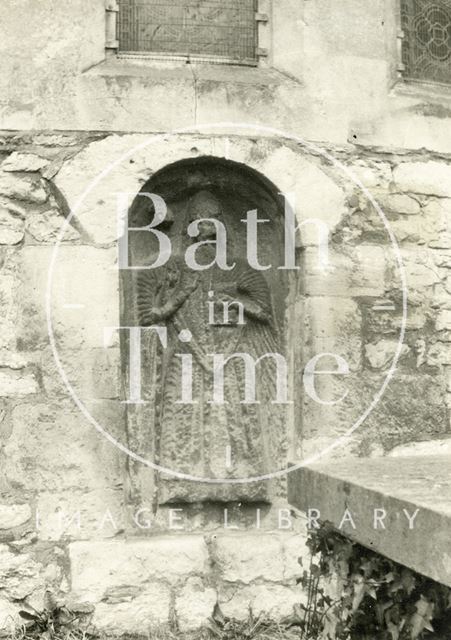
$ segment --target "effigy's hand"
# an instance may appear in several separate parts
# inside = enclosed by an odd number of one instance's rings
[[[185,282],[183,284],[183,292],[182,290],[184,300],[192,293],[196,290],[199,284],[199,277],[197,274],[193,274],[191,278]]]

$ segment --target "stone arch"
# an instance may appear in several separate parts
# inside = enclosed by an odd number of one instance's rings
[[[222,158],[204,156],[172,163],[152,175],[136,196],[129,211],[129,253],[129,264],[142,269],[122,271],[122,326],[141,326],[162,324],[167,331],[167,344],[162,347],[156,335],[145,335],[142,339],[141,378],[144,404],[128,407],[130,439],[140,447],[138,455],[181,474],[210,479],[255,477],[271,474],[287,464],[288,426],[292,411],[290,398],[292,351],[287,323],[294,274],[280,268],[284,263],[284,201],[278,188],[253,168]],[[280,483],[262,481],[251,484],[224,485],[166,479],[152,479],[158,502],[269,502],[281,488]],[[185,233],[193,215],[201,218],[218,217],[227,233],[227,262],[236,264],[230,271],[217,269],[195,272],[186,265],[186,248],[194,241]],[[212,366],[207,359],[214,353],[229,355],[228,344],[234,344],[233,353],[246,353],[256,361],[267,354],[276,354],[286,361],[280,372],[269,355],[258,365],[256,397],[258,404],[243,408],[245,381],[244,365],[228,365],[225,386],[234,399],[233,409],[212,407]],[[154,263],[159,251],[159,241],[144,228],[152,222],[156,213],[149,192],[163,198],[169,212],[159,228],[171,241],[173,254],[165,266],[147,271],[142,268]],[[180,403],[180,366],[174,355],[177,350],[192,358],[193,403],[202,406],[174,411],[173,406]],[[269,269],[257,270],[250,264],[244,218],[251,209],[266,223],[258,225],[258,260]],[[215,316],[224,299],[242,307],[242,319],[233,321]],[[276,383],[278,374],[286,376],[286,404],[275,404]],[[177,341],[181,331],[189,330],[193,340],[189,347]],[[144,470],[134,468],[131,480],[142,486],[142,481],[136,479]],[[123,348],[125,362],[131,349],[124,333]],[[195,289],[189,290],[192,278],[196,278]],[[126,369],[126,388],[131,381]],[[226,463],[229,448],[230,464]]]
[[[295,209],[300,218],[316,217],[327,222],[331,230],[339,221],[344,209],[344,192],[337,181],[328,176],[313,158],[309,157],[301,147],[289,147],[280,140],[265,138],[253,139],[242,137],[186,135],[155,136],[152,145],[148,145],[149,138],[144,135],[111,135],[91,143],[65,163],[53,180],[67,201],[70,215],[75,218],[78,227],[83,233],[83,244],[76,250],[84,260],[85,245],[94,245],[108,263],[104,271],[104,289],[118,292],[115,299],[109,294],[107,317],[112,319],[105,323],[113,326],[120,323],[119,294],[119,279],[116,271],[109,265],[115,255],[118,234],[116,193],[120,191],[130,193],[130,203],[152,176],[158,176],[165,168],[176,164],[206,158],[219,162],[231,162],[257,176],[264,183],[274,185],[275,191],[294,194],[295,200],[302,205],[302,210]],[[130,470],[130,495],[143,505],[153,501],[154,479],[153,471],[128,459]],[[291,341],[297,338],[302,330],[301,322],[303,301],[296,297],[295,287],[291,287],[288,292],[292,302],[286,312],[290,313]],[[131,450],[140,445],[140,432],[128,429],[128,443]],[[288,431],[293,431],[299,439],[299,424],[294,429],[294,410],[289,421]],[[88,195],[78,207],[80,196],[86,189]],[[91,295],[93,307],[98,308],[94,290]],[[310,244],[316,240],[306,237],[303,242]],[[107,164],[113,165],[112,171],[104,171]],[[296,351],[293,358],[300,360]],[[80,333],[86,330],[80,325]],[[135,469],[140,466],[139,473]]]
[[[91,143],[65,164],[54,178],[55,183],[65,197],[78,225],[94,243],[103,245],[118,240],[116,192],[128,192],[132,196],[138,192],[149,177],[176,162],[208,156],[230,160],[257,172],[284,193],[293,195],[293,200],[303,205],[295,209],[299,218],[316,218],[325,222],[332,229],[339,223],[344,211],[345,194],[337,179],[333,179],[300,147],[291,148],[278,139],[219,135],[203,136],[196,134],[179,134],[150,136],[133,134],[120,136],[112,135]],[[81,204],[79,197],[89,190]]]

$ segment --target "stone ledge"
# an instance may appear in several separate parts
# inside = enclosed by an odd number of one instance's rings
[[[306,100],[306,88],[298,81],[273,68],[263,68],[222,65],[167,64],[163,66],[155,61],[143,61],[111,58],[106,60],[82,73],[78,80],[80,96],[76,125],[80,128],[128,132],[163,132],[215,122],[248,123],[285,130],[313,139],[343,140],[345,126],[338,117],[324,130],[324,121],[320,116],[320,106]]]
[[[307,513],[314,508],[320,512],[319,521],[329,522],[351,539],[419,573],[451,587],[451,539],[449,535],[451,520],[451,470],[450,459],[446,456],[417,457],[408,458],[352,459],[345,461],[312,465],[292,472],[288,477],[288,498],[292,506]],[[310,511],[311,516],[318,515]]]

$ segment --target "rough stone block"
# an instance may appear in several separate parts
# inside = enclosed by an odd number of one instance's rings
[[[116,267],[117,249],[97,249],[83,245],[73,246],[64,245],[60,247],[54,267],[54,279],[51,294],[53,327],[58,348],[104,347],[104,328],[119,326],[119,275]],[[21,266],[22,284],[19,291],[23,306],[18,334],[22,349],[34,350],[48,342],[48,327],[45,312],[45,298],[52,247],[26,246],[21,253]]]
[[[365,353],[366,359],[371,368],[377,370],[386,368],[391,364],[398,349],[399,343],[397,340],[393,340],[381,339],[377,343],[365,344]],[[410,349],[408,345],[404,344],[401,347],[401,357],[409,353]]]
[[[17,627],[21,620],[19,615],[19,611],[22,607],[20,605],[13,603],[6,598],[1,597],[0,600],[0,631],[2,635],[10,635],[12,638],[17,631]]]
[[[117,536],[119,532],[124,530],[124,516],[123,493],[122,487],[113,481],[114,488],[102,487],[89,490],[78,490],[74,488],[69,490],[48,492],[42,491],[38,494],[36,501],[36,532],[40,540],[55,541],[69,538],[73,540],[108,539]]]
[[[47,159],[34,154],[18,152],[12,152],[2,163],[0,169],[7,172],[36,172],[41,170],[48,166],[49,162]]]
[[[218,565],[223,579],[230,582],[238,581],[248,584],[259,578],[274,582],[284,580],[284,562],[282,541],[279,535],[259,532],[254,533],[218,534],[215,544],[215,551]]]
[[[451,365],[451,343],[438,342],[431,345],[427,352],[427,356],[426,361],[429,366],[435,366],[433,367]]]
[[[175,600],[175,611],[178,624],[181,631],[188,631],[198,629],[207,623],[208,619],[212,616],[217,599],[217,595],[216,590],[210,587],[206,587],[201,579],[197,577],[191,577],[185,584]]]
[[[406,194],[397,194],[377,193],[376,198],[377,202],[385,213],[393,213],[405,215],[415,215],[420,213],[420,202],[416,199]]]
[[[42,204],[46,202],[48,197],[46,191],[39,182],[16,176],[10,173],[0,174],[0,195],[15,199],[22,201],[38,204]]]
[[[8,209],[1,207],[0,210],[0,245],[15,245],[21,242],[24,236],[24,222],[22,218],[11,213]]]
[[[208,569],[208,553],[206,543],[201,535],[167,535],[151,537],[145,540],[130,540],[75,542],[69,546],[73,590],[86,601],[97,602],[103,601],[118,590],[134,588],[138,593],[143,589],[143,585],[156,580],[162,584],[175,584],[191,574],[204,575]]]
[[[94,489],[109,488],[123,476],[119,461],[119,451],[101,436],[69,400],[52,403],[17,404],[12,411],[11,417],[12,429],[4,444],[5,461],[2,465],[6,477],[12,483],[30,492],[41,491],[58,493],[64,491],[86,492]]]
[[[304,356],[306,360],[321,353],[332,353],[343,357],[348,363],[351,370],[357,370],[361,363],[361,313],[355,300],[343,298],[338,305],[336,299],[331,297],[312,297],[305,300],[304,308],[300,312],[304,317],[305,336],[304,341]]]
[[[59,360],[72,387],[82,400],[119,399],[121,380],[119,347],[107,348],[93,348],[84,350],[66,349],[59,354]],[[68,391],[57,366],[52,351],[48,348],[42,351],[40,362],[44,389],[48,395],[67,396]]]
[[[3,311],[0,315],[0,349],[15,349],[16,345],[17,327],[17,320],[19,313],[18,306],[16,300],[16,295],[18,280],[16,276],[12,273],[0,274],[0,307]]]
[[[153,628],[168,624],[171,600],[170,590],[162,583],[149,583],[134,589],[133,587],[121,589],[111,593],[106,599],[97,605],[92,619],[92,623],[98,631],[109,636],[125,636],[148,637]]]
[[[367,443],[381,442],[386,450],[411,441],[426,440],[442,437],[449,432],[449,419],[445,402],[446,392],[446,383],[443,375],[430,375],[418,371],[410,374],[402,374],[398,372],[392,379],[378,405],[365,421],[365,426],[359,436]],[[371,398],[370,393],[375,390],[374,382],[370,385],[370,380],[364,379],[361,387],[367,407]]]
[[[323,223],[331,234],[345,213],[345,190],[330,177],[322,169],[290,149],[283,147],[269,152],[262,167],[263,172],[267,174],[273,174],[280,171],[280,167],[285,167],[284,174],[278,184],[281,191],[286,194],[295,210],[297,222],[302,225],[300,232],[302,246],[317,245],[320,239],[318,228],[315,224],[301,224],[307,220],[314,220],[318,223]]]
[[[352,172],[366,187],[371,188],[382,186],[388,186],[392,178],[392,173],[390,163],[381,162],[371,163],[370,167],[362,161],[359,163],[355,163],[349,167]]]
[[[18,504],[14,505],[0,504],[0,530],[6,530],[11,529],[22,525],[29,521],[31,517],[31,510],[29,504]]]
[[[4,370],[0,370],[0,397],[12,397],[20,395],[36,394],[39,390],[39,386],[33,374],[29,374],[14,370]]]
[[[32,595],[33,593],[41,588],[43,584],[41,576],[42,565],[34,560],[29,554],[23,553],[12,553],[7,545],[0,545],[0,582],[2,586],[2,593],[12,600],[21,600]]]
[[[312,296],[346,297],[369,296],[380,296],[384,294],[385,262],[385,254],[383,248],[373,245],[358,245],[353,252],[347,254],[330,251],[330,265],[324,271],[321,267],[318,250],[309,247],[305,252],[305,259],[304,266],[305,272],[303,290],[305,294]]]
[[[436,331],[447,331],[451,330],[451,310],[443,310],[438,313],[436,320]]]
[[[26,225],[26,229],[31,238],[38,243],[50,244],[54,244],[59,237],[65,219],[57,209],[50,209],[44,212],[33,214],[27,217]],[[80,233],[71,225],[65,226],[65,231],[61,241],[63,243],[76,241],[80,239]]]
[[[242,620],[248,617],[250,607],[254,615],[265,614],[276,621],[293,614],[294,607],[306,601],[306,597],[301,587],[291,587],[280,585],[262,584],[222,590],[219,601],[222,612],[228,617]]]
[[[438,267],[435,262],[433,252],[425,248],[417,247],[401,248],[400,252],[406,277],[407,287],[409,294],[410,303],[423,304],[427,298],[433,294],[433,287],[441,282],[441,276]],[[397,262],[392,254],[390,261],[390,269],[391,275],[388,280],[387,287],[398,291],[401,287],[401,281]]]
[[[399,164],[394,170],[393,174],[395,184],[401,191],[429,195],[433,195],[445,197],[451,197],[451,166],[442,162],[434,161],[426,162],[408,162]]]

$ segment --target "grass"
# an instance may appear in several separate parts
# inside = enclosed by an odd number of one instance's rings
[[[255,616],[250,609],[247,618],[243,620],[230,619],[223,615],[220,609],[217,605],[214,613],[205,627],[197,631],[189,633],[183,633],[163,627],[139,638],[135,636],[123,637],[123,640],[307,640],[294,619],[285,623],[278,623],[263,615]],[[12,632],[0,634],[0,638],[4,640],[112,640],[106,636],[97,634],[91,628],[92,607],[76,612],[56,603],[50,594],[46,594],[46,606],[41,612],[30,607],[20,612],[22,624],[16,624]]]
[[[303,640],[303,635],[299,628],[275,622],[263,616],[253,616],[251,611],[245,621],[224,618],[220,623],[212,619],[208,625],[197,631],[186,633],[172,631],[166,627],[152,631],[149,635],[139,637],[135,636],[123,637],[122,640]],[[77,625],[70,625],[56,626],[51,625],[46,629],[31,625],[17,626],[14,631],[0,637],[4,640],[111,640],[111,637],[95,634]]]

